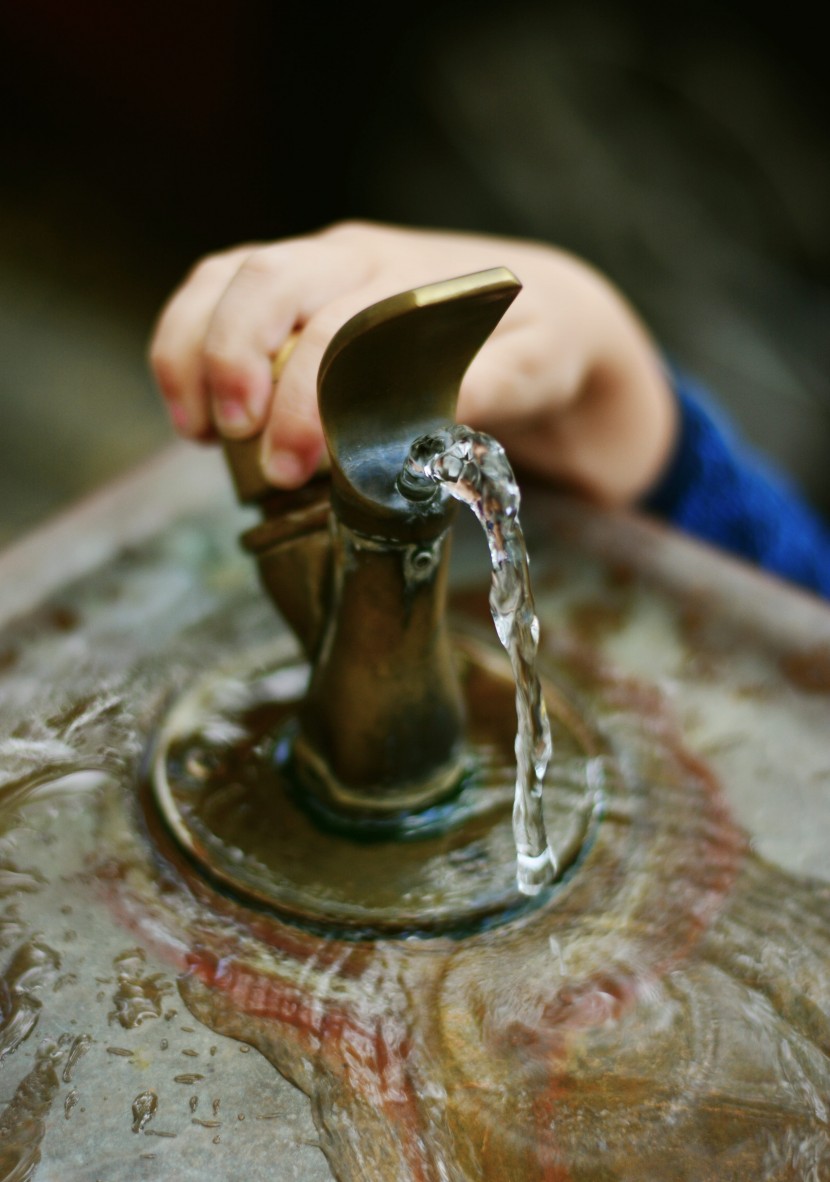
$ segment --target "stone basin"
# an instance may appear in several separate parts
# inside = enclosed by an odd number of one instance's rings
[[[816,1179],[830,1177],[830,858],[830,610],[821,602],[631,514],[605,514],[539,489],[526,489],[523,516],[542,631],[542,669],[563,702],[550,793],[565,801],[580,775],[597,794],[597,821],[590,845],[542,906],[471,933],[326,936],[239,902],[197,872],[166,834],[142,785],[151,740],[170,702],[207,672],[248,654],[277,667],[298,657],[235,541],[248,516],[236,507],[220,459],[213,454],[179,446],[0,556],[0,1175],[42,1182],[227,1179],[386,1181]],[[453,613],[459,629],[487,644],[486,563],[479,536],[462,528],[455,547]]]

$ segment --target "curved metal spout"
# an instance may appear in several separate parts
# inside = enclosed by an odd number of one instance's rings
[[[460,383],[473,358],[493,330],[522,286],[507,268],[496,268],[416,288],[377,303],[355,316],[338,331],[324,355],[318,377],[318,396],[321,419],[331,460],[333,503],[336,514],[346,525],[376,537],[410,540],[434,536],[446,527],[451,508],[437,497],[416,506],[397,491],[397,480],[413,439],[454,422]]]
[[[305,788],[324,810],[356,821],[394,817],[431,805],[452,791],[463,775],[463,723],[461,698],[444,616],[449,524],[456,507],[436,493],[417,503],[399,493],[398,480],[413,439],[454,423],[459,386],[471,361],[521,288],[511,272],[500,268],[419,288],[380,302],[356,316],[339,331],[323,357],[318,382],[320,412],[331,459],[333,526],[333,578],[328,618],[295,745],[296,767]]]

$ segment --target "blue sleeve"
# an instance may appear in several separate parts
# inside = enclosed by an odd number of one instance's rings
[[[710,542],[821,595],[830,598],[830,531],[791,481],[738,437],[733,427],[700,386],[686,376],[674,374],[680,413],[680,429],[673,457],[661,479],[642,502],[642,507],[689,533]]]

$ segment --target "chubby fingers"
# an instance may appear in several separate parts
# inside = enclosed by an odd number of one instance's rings
[[[343,243],[321,235],[264,246],[242,247],[206,259],[196,267],[161,312],[150,349],[150,362],[177,429],[189,437],[204,438],[216,432],[232,438],[246,438],[264,429],[274,395],[270,361],[293,330],[302,330],[316,311],[361,282],[372,265],[369,256],[346,249]],[[314,379],[301,386],[292,383],[293,406],[282,406],[281,415],[286,429],[285,450],[297,450],[305,460],[319,440]]]
[[[212,421],[203,354],[207,326],[222,295],[244,259],[255,247],[242,246],[207,258],[198,263],[163,308],[155,327],[149,351],[150,365],[175,427],[181,433],[192,438],[208,438],[212,432]]]
[[[261,450],[261,465],[268,481],[281,487],[297,487],[311,477],[318,465],[323,448],[323,436],[317,401],[317,377],[326,348],[338,330],[354,315],[385,297],[397,293],[399,278],[381,268],[371,279],[350,289],[343,295],[326,303],[307,319],[281,371],[265,427]]]
[[[317,408],[316,377],[325,348],[339,327],[351,316],[380,299],[413,286],[507,261],[531,281],[520,303],[511,309],[473,364],[463,384],[459,415],[471,424],[517,440],[545,408],[565,407],[581,384],[585,325],[592,323],[572,272],[580,268],[548,249],[442,233],[414,231],[356,223],[335,226],[308,237],[285,240],[272,245],[242,247],[205,260],[191,274],[161,314],[151,351],[151,362],[178,429],[188,436],[206,438],[217,431],[230,438],[249,438],[262,432],[261,461],[265,476],[276,486],[297,487],[314,472],[323,446]],[[293,332],[299,334],[297,343],[275,388],[270,361]]]

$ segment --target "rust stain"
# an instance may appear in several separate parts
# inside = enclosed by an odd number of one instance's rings
[[[568,614],[568,623],[571,630],[583,641],[589,643],[597,643],[607,637],[620,631],[626,626],[630,612],[630,604],[623,601],[610,601],[602,599],[587,599],[573,604]]]
[[[781,658],[780,667],[784,675],[793,687],[809,694],[830,694],[830,644],[825,643],[793,653],[788,654]]]

